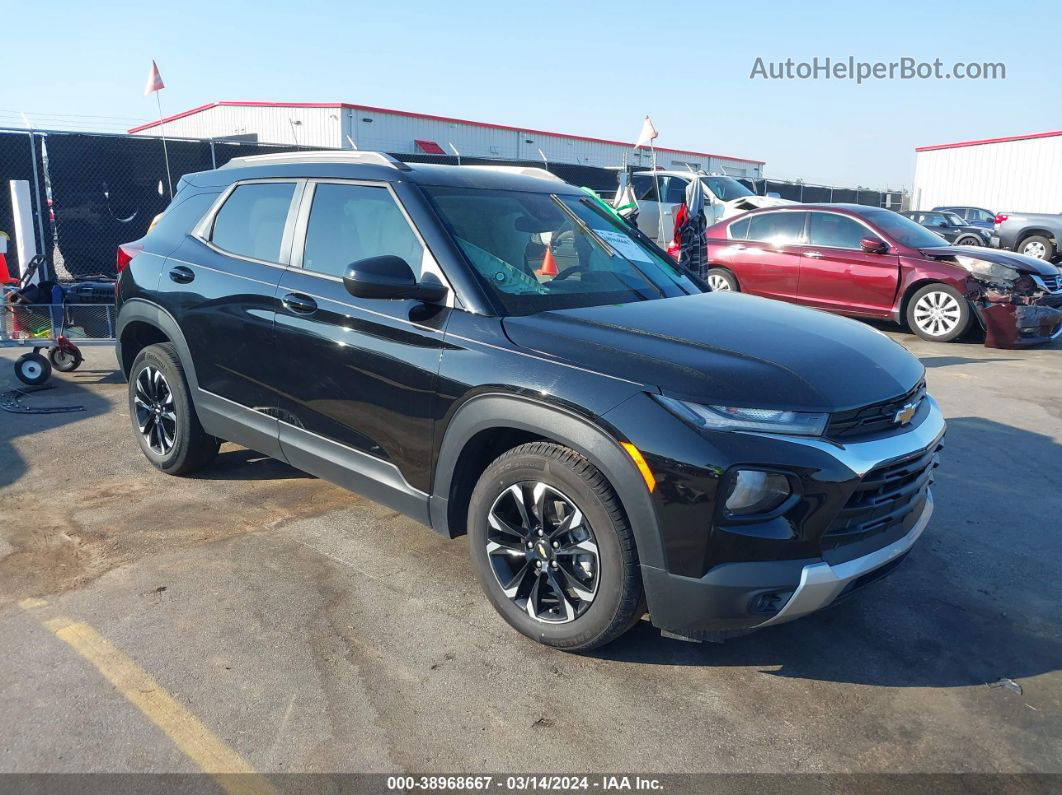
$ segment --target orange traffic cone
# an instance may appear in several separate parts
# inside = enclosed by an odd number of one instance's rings
[[[0,251],[0,285],[14,285],[18,284],[18,279],[11,276],[6,259],[6,254]]]
[[[536,272],[536,276],[554,278],[558,273],[558,269],[552,254],[551,247],[547,243],[545,254],[540,268]]]

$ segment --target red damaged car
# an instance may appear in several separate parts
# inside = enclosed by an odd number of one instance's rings
[[[887,319],[905,324],[922,339],[945,342],[959,338],[975,319],[985,329],[987,346],[1009,348],[1043,343],[1062,335],[1062,271],[1048,262],[1015,253],[983,247],[951,246],[941,237],[909,219],[888,209],[846,204],[800,205],[756,210],[717,223],[707,230],[709,269],[707,279],[713,289],[740,291],[858,317]]]

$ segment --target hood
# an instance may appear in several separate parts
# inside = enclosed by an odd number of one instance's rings
[[[970,257],[1006,266],[1023,273],[1035,274],[1041,276],[1054,276],[1059,274],[1059,268],[1043,260],[1017,253],[999,249],[975,246],[940,246],[919,249],[920,253],[929,258],[946,260],[961,256]]]
[[[790,205],[800,203],[790,200],[764,196],[747,196],[722,202],[724,209],[721,218],[728,218],[758,208]]]
[[[859,322],[826,313],[738,293],[718,292],[624,304],[554,311],[503,319],[505,331],[515,344],[579,366],[656,387],[667,395],[698,402],[810,411],[842,411],[897,397],[914,387],[925,373],[919,361],[887,336]]]

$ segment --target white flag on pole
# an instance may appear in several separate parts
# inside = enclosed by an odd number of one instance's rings
[[[635,144],[635,148],[639,148],[648,145],[658,137],[658,132],[654,126],[648,114],[645,118],[640,134]]]
[[[144,92],[145,96],[158,91],[165,87],[155,61],[153,60]]]

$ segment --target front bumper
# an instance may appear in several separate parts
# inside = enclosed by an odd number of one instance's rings
[[[909,510],[875,545],[874,537],[861,542],[857,555],[839,555],[823,546],[817,556],[794,559],[750,559],[716,565],[701,576],[688,576],[643,564],[642,572],[652,623],[669,634],[697,640],[716,640],[799,618],[821,609],[893,570],[922,535],[933,513],[933,497],[927,487],[922,498],[912,499]],[[829,455],[855,484],[864,482],[866,477],[917,456],[934,456],[946,428],[942,414],[931,398],[927,398],[928,412],[918,426],[900,434],[842,445],[824,439],[797,437],[773,438]]]

